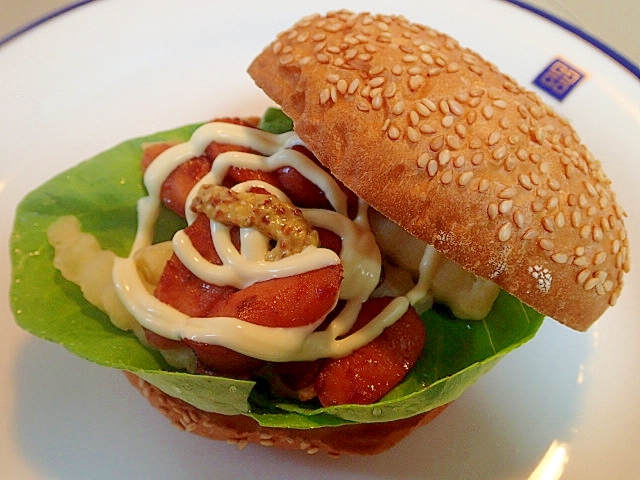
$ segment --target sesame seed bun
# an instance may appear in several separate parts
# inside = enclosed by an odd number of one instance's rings
[[[171,420],[176,427],[207,438],[224,441],[242,448],[251,443],[274,448],[303,451],[309,454],[324,452],[333,456],[344,454],[373,455],[389,449],[417,428],[426,424],[435,419],[448,405],[442,406],[428,412],[409,418],[390,422],[359,424],[303,430],[298,429],[263,427],[250,417],[242,415],[225,415],[203,411],[179,399],[170,396],[130,372],[124,373],[132,385],[140,391],[150,404]]]
[[[397,16],[359,14],[342,11],[305,18],[279,36],[253,62],[248,71],[255,81],[293,120],[296,132],[332,173],[375,209],[478,276],[488,278],[540,312],[580,331],[586,330],[620,295],[624,271],[629,271],[628,240],[623,221],[624,214],[599,163],[586,148],[572,127],[534,94],[469,49],[462,48],[453,38]]]

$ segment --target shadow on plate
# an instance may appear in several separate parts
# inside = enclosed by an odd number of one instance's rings
[[[125,478],[129,479],[294,478],[336,478],[363,479],[460,478],[475,479],[522,478],[532,471],[553,439],[569,441],[580,405],[581,392],[588,382],[578,383],[577,379],[590,351],[589,337],[546,322],[536,339],[510,355],[431,424],[416,432],[393,449],[375,457],[342,457],[335,460],[324,455],[308,456],[299,452],[278,451],[251,445],[241,451],[222,442],[214,442],[176,430],[132,388],[120,372],[95,365],[75,357],[59,346],[34,338],[25,343],[16,365],[17,411],[13,420],[15,438],[26,461],[46,478],[83,479]]]

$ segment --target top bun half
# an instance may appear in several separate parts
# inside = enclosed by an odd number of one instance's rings
[[[627,233],[623,222],[624,214],[599,163],[589,152],[570,125],[532,93],[472,51],[462,47],[451,37],[400,17],[341,11],[302,19],[290,29],[281,33],[253,62],[248,71],[255,81],[293,120],[296,133],[332,173],[376,210],[475,274],[491,280],[533,308],[576,330],[585,331],[620,295],[624,274],[629,268]]]

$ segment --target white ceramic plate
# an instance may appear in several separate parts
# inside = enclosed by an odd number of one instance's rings
[[[223,443],[212,442],[175,430],[134,391],[120,373],[79,360],[57,346],[29,336],[14,326],[5,295],[0,300],[0,389],[0,464],[5,478],[42,479],[306,478],[463,478],[498,479],[530,477],[550,448],[553,454],[544,478],[557,478],[563,464],[565,479],[637,478],[640,473],[640,322],[639,273],[638,268],[630,274],[620,303],[586,334],[575,333],[548,320],[534,341],[512,354],[435,421],[387,453],[371,458],[332,459],[251,446],[241,451]],[[631,72],[581,38],[517,6],[498,0],[403,1],[394,6],[382,1],[338,1],[214,2],[207,0],[116,0],[90,3],[53,18],[0,47],[0,197],[2,253],[0,269],[1,290],[7,292],[9,281],[8,239],[16,203],[28,191],[64,169],[127,138],[216,116],[258,114],[270,103],[244,72],[251,59],[280,31],[305,14],[337,8],[406,14],[409,18],[446,31],[476,49],[528,86],[554,57],[561,56],[589,75],[562,103],[546,98],[570,120],[603,163],[629,213],[628,225],[635,256],[640,252],[640,197],[638,165],[640,130],[640,82]]]

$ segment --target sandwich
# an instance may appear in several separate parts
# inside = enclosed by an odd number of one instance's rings
[[[277,106],[259,118],[222,118],[128,141],[67,171],[28,195],[18,208],[12,241],[13,266],[12,305],[18,324],[36,335],[60,343],[83,358],[124,371],[133,385],[174,424],[197,434],[243,446],[249,443],[328,454],[374,454],[390,448],[416,428],[432,420],[506,354],[532,338],[546,315],[578,331],[586,331],[619,297],[629,262],[624,210],[617,204],[610,180],[567,121],[507,75],[445,34],[399,17],[342,11],[304,18],[276,38],[249,66],[248,73]]]

